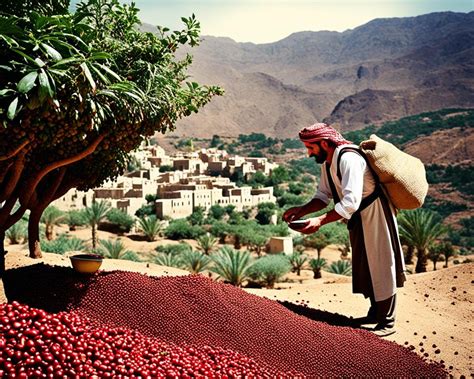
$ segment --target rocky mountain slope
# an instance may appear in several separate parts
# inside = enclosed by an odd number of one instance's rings
[[[226,91],[226,95],[213,101],[197,114],[180,121],[176,133],[181,136],[210,137],[214,134],[233,136],[258,131],[269,136],[294,137],[300,126],[323,120],[338,124],[344,130],[355,130],[371,123],[379,123],[417,113],[449,107],[474,107],[474,12],[466,13],[442,12],[407,18],[376,19],[357,28],[343,32],[298,32],[278,42],[267,44],[237,43],[229,38],[203,37],[202,45],[189,51],[195,58],[190,71],[191,79],[203,83],[221,85]]]

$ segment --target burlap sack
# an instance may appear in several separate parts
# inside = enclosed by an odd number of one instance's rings
[[[373,134],[369,140],[361,142],[360,147],[367,157],[371,166],[379,178],[395,207],[399,209],[414,209],[422,206],[428,190],[428,186],[425,169],[421,160],[401,151],[391,143],[385,141]]]

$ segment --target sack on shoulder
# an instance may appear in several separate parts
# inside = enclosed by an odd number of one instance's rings
[[[367,157],[372,168],[378,176],[394,206],[399,209],[414,209],[422,206],[428,191],[428,184],[424,165],[421,160],[406,153],[400,150],[392,144],[372,134],[369,139],[360,143],[360,147]]]

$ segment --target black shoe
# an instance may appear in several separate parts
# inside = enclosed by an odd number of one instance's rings
[[[362,316],[364,317],[353,318],[351,321],[353,327],[363,327],[364,325],[368,325],[377,324],[377,321],[375,317],[367,316]]]
[[[386,324],[377,324],[371,331],[376,335],[380,337],[386,337],[395,333],[396,333],[396,330],[394,326],[389,326]]]

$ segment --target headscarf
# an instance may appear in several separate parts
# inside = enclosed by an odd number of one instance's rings
[[[340,133],[330,126],[324,123],[316,123],[316,124],[303,128],[299,133],[299,137],[302,142],[315,142],[323,140],[329,140],[336,144],[336,146],[353,143],[344,138]]]

